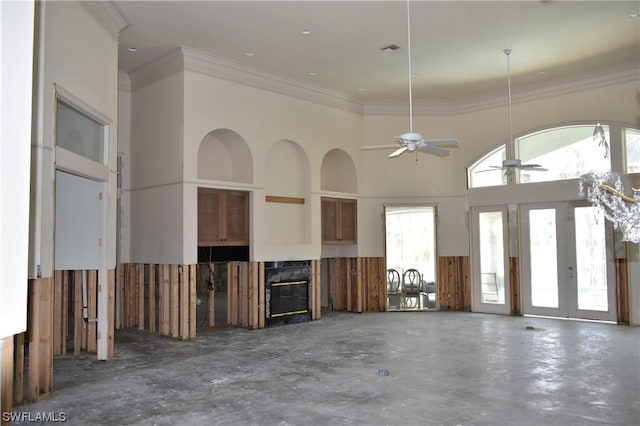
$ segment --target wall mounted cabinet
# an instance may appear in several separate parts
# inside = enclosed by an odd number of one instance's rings
[[[357,200],[337,198],[321,197],[322,219],[322,244],[355,244],[357,241]]]
[[[249,201],[248,192],[223,190],[207,188],[198,188],[198,246],[249,246]]]

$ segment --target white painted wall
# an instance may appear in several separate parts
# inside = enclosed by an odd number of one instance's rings
[[[413,128],[429,138],[457,138],[461,145],[445,158],[423,155],[406,155],[390,160],[385,151],[360,151],[360,145],[390,144],[394,136],[408,130],[407,112],[367,107],[363,114],[215,77],[202,67],[194,71],[185,57],[174,54],[168,60],[159,62],[159,67],[166,66],[168,71],[158,70],[155,80],[134,90],[132,101],[132,217],[132,250],[140,254],[139,261],[192,263],[196,261],[197,208],[196,187],[200,185],[251,191],[252,260],[308,259],[326,255],[383,256],[383,205],[402,203],[431,204],[438,206],[438,255],[443,256],[465,256],[469,254],[467,214],[469,202],[466,187],[466,166],[508,138],[508,112],[505,99],[499,98],[450,106],[440,109],[417,105]],[[610,120],[638,128],[637,104],[638,82],[624,71],[598,85],[591,81],[568,82],[557,87],[521,92],[514,90],[513,129],[515,136],[555,125]],[[288,223],[269,223],[270,207],[264,202],[269,180],[274,180],[268,161],[269,152],[276,143],[283,140],[296,141],[309,159],[310,184],[309,209],[311,241],[302,243],[271,244],[268,229],[286,229]],[[353,158],[358,180],[358,246],[337,249],[323,248],[320,242],[320,196],[326,193],[321,188],[321,164],[325,154],[333,148],[340,148]],[[247,143],[253,159],[253,182],[200,181],[197,176],[198,149],[204,137],[215,129],[231,129]],[[542,188],[547,198],[566,199],[566,184]],[[517,196],[524,200],[540,191],[540,186],[517,187]],[[490,197],[497,202],[504,200],[497,192]],[[282,169],[282,180],[286,180],[286,171]]]
[[[440,256],[465,256],[469,254],[469,243],[466,220],[466,176],[465,167],[496,146],[508,140],[508,111],[505,104],[465,113],[452,112],[447,115],[419,114],[414,117],[414,130],[421,132],[427,138],[451,137],[460,140],[460,148],[452,149],[450,156],[443,158],[419,154],[417,165],[415,155],[404,155],[395,159],[387,159],[387,151],[364,151],[363,197],[359,229],[359,252],[361,256],[383,256],[383,239],[377,236],[384,222],[381,216],[383,204],[401,199],[419,203],[435,203],[438,207],[438,251]],[[637,105],[638,81],[629,81],[596,88],[551,96],[547,93],[543,98],[537,100],[535,92],[527,93],[528,101],[515,99],[513,107],[513,131],[515,136],[549,126],[599,120],[611,120],[638,127]],[[364,145],[388,144],[393,136],[407,130],[406,117],[390,113],[386,115],[367,115],[364,119]],[[553,186],[546,195],[551,198],[564,199],[566,190],[560,185],[556,194]],[[520,197],[526,199],[528,185],[516,188]]]
[[[361,173],[360,148],[362,137],[362,118],[360,114],[216,78],[197,72],[185,71],[184,136],[184,180],[185,184],[184,213],[184,261],[188,263],[196,261],[197,223],[197,155],[200,142],[210,131],[221,128],[231,129],[240,135],[250,147],[254,163],[254,183],[250,185],[236,185],[223,182],[218,183],[220,187],[246,188],[252,190],[252,260],[315,259],[320,257],[320,188],[321,165],[326,152],[339,147],[352,156],[357,172]],[[277,142],[283,140],[293,141],[301,147],[308,158],[311,193],[303,209],[309,209],[307,216],[309,223],[296,222],[296,228],[292,230],[287,221],[287,215],[283,215],[279,223],[272,211],[289,207],[266,205],[265,198],[269,173],[278,173],[283,181],[288,177],[286,168],[268,171],[268,153]],[[301,243],[290,243],[281,240],[276,244],[269,244],[270,237],[264,228],[289,229],[293,232],[309,234],[292,236],[292,240]],[[268,223],[264,220],[268,216],[277,222]],[[292,196],[296,194],[268,194]]]
[[[39,268],[42,277],[52,276],[54,251],[54,169],[56,86],[60,87],[110,120],[110,131],[107,141],[109,147],[107,164],[110,170],[109,190],[105,195],[109,208],[108,267],[115,267],[116,242],[115,225],[116,210],[115,199],[116,181],[115,176],[117,149],[117,36],[95,18],[88,7],[79,2],[39,2],[40,13],[38,41],[38,61],[36,109],[36,131],[32,138],[32,189],[30,243],[30,277],[37,277]]]
[[[117,214],[119,215],[118,234],[118,263],[127,263],[131,262],[130,244],[131,239],[130,230],[131,221],[130,214],[131,164],[131,84],[128,74],[121,72],[119,73],[118,96],[118,155],[122,156],[120,175],[120,188],[118,188],[118,193],[120,197],[120,209]]]
[[[0,293],[0,340],[26,330],[29,212],[29,177],[31,126],[31,106],[33,55],[34,1],[23,2],[0,2],[0,97],[3,101],[0,105],[0,215],[2,219],[0,223]]]
[[[183,73],[179,72],[140,87],[135,86],[135,76],[132,76],[133,89],[131,95],[131,133],[130,150],[131,172],[129,193],[131,209],[131,244],[130,261],[135,262],[164,263],[183,263],[183,191],[182,186],[183,154]],[[193,163],[194,174],[198,163]]]

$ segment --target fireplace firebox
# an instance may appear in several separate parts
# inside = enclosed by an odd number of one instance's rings
[[[265,322],[266,326],[280,325],[310,321],[311,317],[311,270],[310,261],[274,261],[265,263],[265,301],[266,315]]]

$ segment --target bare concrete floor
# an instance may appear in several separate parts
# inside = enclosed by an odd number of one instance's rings
[[[318,321],[254,331],[229,328],[201,331],[194,342],[181,342],[132,331],[116,332],[116,358],[108,363],[90,360],[56,359],[53,393],[42,401],[14,409],[36,413],[63,412],[69,425],[251,425],[619,425],[640,425],[640,328],[608,324],[453,312],[370,313],[366,314],[330,314]]]

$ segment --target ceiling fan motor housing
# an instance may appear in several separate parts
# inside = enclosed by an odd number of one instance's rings
[[[521,164],[521,160],[519,159],[507,159],[503,161],[503,167],[519,167]]]
[[[415,133],[411,132],[413,133],[404,133],[399,136],[400,139],[407,142],[413,142],[415,143],[420,142],[424,140],[423,136],[419,133]]]

